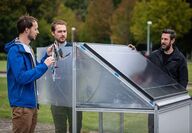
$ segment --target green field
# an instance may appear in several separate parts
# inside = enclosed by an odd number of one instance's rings
[[[6,71],[6,63],[8,63],[4,60],[1,60],[0,63],[0,71]]]
[[[8,103],[7,90],[7,83],[6,78],[0,78],[0,117],[6,118],[10,118],[10,113],[11,115],[10,108]]]
[[[192,62],[190,62],[192,61],[188,62],[188,72],[189,82],[191,82],[192,84]]]

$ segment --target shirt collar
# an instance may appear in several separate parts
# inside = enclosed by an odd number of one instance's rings
[[[63,43],[58,43],[57,41],[53,42],[59,47],[63,46],[61,47],[65,46],[64,47],[67,45],[67,41],[66,41]]]

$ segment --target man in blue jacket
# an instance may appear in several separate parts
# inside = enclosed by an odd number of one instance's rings
[[[19,35],[17,38],[5,45],[5,50],[7,53],[7,72],[8,92],[9,102],[12,109],[12,113],[13,133],[32,133],[34,132],[37,120],[37,114],[38,104],[36,84],[35,81],[43,75],[51,64],[54,63],[54,58],[50,57],[52,48],[50,46],[47,50],[47,52],[39,64],[36,60],[33,51],[30,45],[31,41],[35,40],[39,32],[38,27],[37,19],[31,16],[26,15],[20,17],[17,23],[17,28]]]

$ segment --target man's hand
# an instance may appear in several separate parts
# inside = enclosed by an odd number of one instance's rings
[[[136,50],[136,47],[134,45],[130,44],[128,44],[128,48],[129,46],[132,50]]]
[[[51,64],[55,63],[55,59],[52,57],[50,56],[46,58],[44,62],[47,66],[50,66]]]
[[[50,56],[52,55],[53,47],[53,45],[52,45],[48,47],[46,51],[47,51],[47,55]]]

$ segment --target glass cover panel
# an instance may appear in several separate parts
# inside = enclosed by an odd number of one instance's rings
[[[107,108],[128,108],[147,109],[151,109],[152,107],[151,105],[142,99],[136,94],[113,74],[103,66],[101,65],[94,59],[88,55],[83,52],[85,52],[81,47],[77,49],[76,68],[77,80],[76,78],[77,86],[77,106],[81,107],[98,108],[102,107]]]
[[[153,99],[161,98],[178,94],[186,92],[186,90],[174,80],[165,73],[159,68],[157,67],[151,62],[143,56],[138,52],[134,50],[130,50],[132,49],[127,46],[111,45],[92,45],[88,44],[88,45],[84,44],[85,48],[86,47],[95,54],[101,56],[101,58],[109,63],[119,71],[123,75],[130,80],[146,93],[150,95]]]
[[[50,67],[49,68],[47,72],[39,79],[37,81],[37,86],[39,94],[38,96],[40,104],[41,103],[49,104],[53,105],[71,107],[72,105],[72,47],[61,47],[63,52],[64,57],[59,59],[54,66]],[[37,48],[37,59],[41,59],[41,58],[45,53],[45,48]]]

